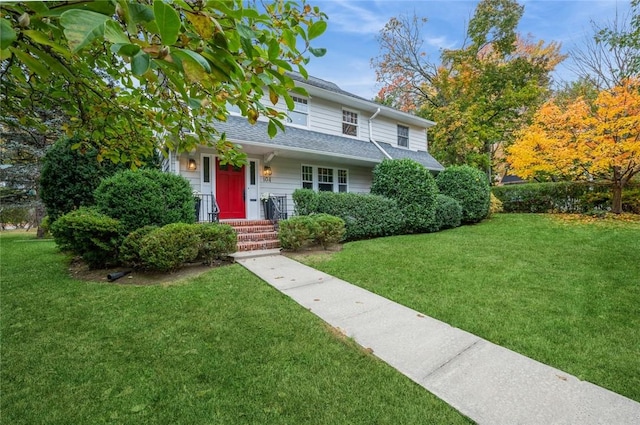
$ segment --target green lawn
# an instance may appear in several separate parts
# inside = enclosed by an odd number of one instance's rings
[[[69,278],[64,260],[51,241],[37,241],[23,232],[0,235],[1,344],[0,422],[4,424],[324,424],[441,424],[470,423],[464,417],[417,385],[331,330],[319,319],[237,265],[212,270],[203,275],[168,286],[131,286],[82,282]]]
[[[640,402],[640,223],[575,223],[541,215],[499,215],[478,225],[463,227],[434,234],[391,237],[346,244],[342,251],[332,256],[309,257],[304,261],[317,268],[455,326]]]

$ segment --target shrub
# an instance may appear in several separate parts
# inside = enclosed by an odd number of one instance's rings
[[[356,240],[401,234],[404,227],[404,217],[396,201],[382,196],[366,194],[321,192],[318,195],[318,213],[325,213],[342,218],[345,222],[345,240]]]
[[[278,238],[279,238],[282,248],[295,251],[311,242],[316,232],[316,222],[309,216],[296,216],[279,222]]]
[[[59,217],[82,206],[91,206],[95,204],[93,193],[103,178],[113,175],[119,169],[123,169],[123,165],[116,165],[109,161],[98,162],[97,158],[98,150],[92,146],[83,150],[71,148],[80,140],[76,138],[62,138],[52,145],[44,156],[40,180],[41,198],[52,223]]]
[[[429,231],[434,232],[450,228],[458,227],[461,225],[462,215],[462,208],[457,200],[445,195],[438,194],[436,200],[436,205],[434,219],[430,228]]]
[[[436,179],[437,185],[441,193],[457,200],[460,204],[462,208],[462,223],[475,223],[480,221],[487,217],[489,213],[490,201],[490,189],[487,177],[482,171],[466,165],[450,167],[439,173]]]
[[[314,221],[316,225],[314,228],[315,232],[313,236],[314,242],[320,245],[325,249],[329,246],[340,242],[343,238],[345,234],[345,221],[338,217],[327,214],[314,214],[309,217]]]
[[[437,191],[437,187],[434,179],[428,170],[420,164],[410,159],[402,159],[398,160],[385,160],[374,168],[371,193],[395,199],[404,216],[406,233],[428,231],[430,224],[433,220]]]
[[[20,205],[3,205],[0,209],[0,224],[5,225],[13,225],[18,228],[21,228],[33,220],[33,215],[31,207]]]
[[[164,271],[171,271],[179,268],[186,263],[192,262],[197,259],[199,252],[200,239],[196,225],[184,223],[172,223],[156,229],[147,234],[140,242],[140,248],[139,255],[144,267],[155,270]]]
[[[199,246],[198,259],[203,261],[207,264],[211,265],[215,259],[235,252],[237,247],[237,235],[234,229],[230,226],[226,224],[212,223],[195,224],[200,240]]]
[[[490,195],[490,204],[489,213],[492,214],[502,213],[503,211],[503,206],[502,201],[496,197],[492,192]]]
[[[127,235],[124,239],[120,247],[119,258],[120,262],[125,265],[136,268],[142,267],[143,263],[142,259],[140,257],[140,252],[142,240],[151,232],[158,228],[157,226],[148,225],[135,230]]]
[[[82,257],[90,268],[99,268],[111,265],[117,264],[118,254],[118,248],[122,240],[122,234],[121,227],[118,221],[99,212],[93,208],[81,207],[80,209],[70,212],[62,216],[51,225],[51,231],[58,246],[63,250]]]
[[[292,196],[294,203],[294,210],[296,215],[309,215],[317,211],[318,205],[318,194],[310,189],[297,189],[293,192]]]
[[[195,202],[189,182],[183,177],[173,174],[149,169],[136,171],[130,170],[121,171],[102,181],[95,192],[96,205],[100,211],[119,220],[128,232],[147,225],[163,226],[167,224],[179,222],[191,223],[195,221]]]

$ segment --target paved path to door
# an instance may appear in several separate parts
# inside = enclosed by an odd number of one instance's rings
[[[339,329],[375,355],[479,424],[531,425],[572,424],[640,425],[640,404],[632,400],[521,355],[384,298],[280,255],[270,255],[256,258],[237,258],[237,262],[333,326]]]

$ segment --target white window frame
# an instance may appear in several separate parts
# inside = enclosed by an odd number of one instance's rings
[[[343,108],[342,113],[342,134],[349,137],[359,137],[359,113],[355,111]],[[355,127],[355,134],[349,134],[345,132],[349,126]],[[355,123],[352,121],[355,116]],[[346,113],[347,117],[344,117]],[[351,115],[351,117],[347,116]],[[349,118],[351,119],[344,119]]]
[[[305,188],[305,183],[310,184],[311,187],[307,187],[307,189],[315,190],[314,189],[314,180],[315,182],[314,173],[314,167],[309,165],[303,164],[301,167],[301,188]],[[309,174],[308,170],[305,170],[305,167],[310,168],[311,180],[306,179],[306,178]]]
[[[294,109],[287,112],[287,124],[292,126],[304,128],[309,128],[309,99],[298,95],[291,95],[294,105]],[[295,114],[302,117],[303,115],[306,123],[302,124],[294,122],[290,115]]]
[[[321,177],[319,169],[326,169],[331,170],[332,183],[332,193],[349,192],[349,170],[350,169],[323,165],[319,165],[301,164],[301,172],[300,179],[301,177],[300,187],[304,189],[304,183],[311,183],[311,189],[318,192],[321,184],[325,184],[328,182],[320,182]],[[313,181],[304,180],[305,174],[305,167],[311,168]],[[342,178],[344,174],[344,180]]]
[[[398,147],[405,148],[409,148],[410,138],[410,127],[402,124],[397,124],[397,143]],[[400,131],[402,129],[406,129],[406,135],[402,135]],[[406,141],[406,145],[401,144],[401,139],[407,140]]]

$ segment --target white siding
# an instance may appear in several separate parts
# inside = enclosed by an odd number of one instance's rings
[[[376,141],[390,144],[397,147],[397,125],[403,125],[409,127],[409,144],[408,148],[412,150],[426,150],[426,133],[424,129],[397,121],[381,117],[377,117],[373,122],[373,137]]]

